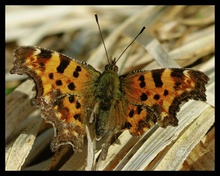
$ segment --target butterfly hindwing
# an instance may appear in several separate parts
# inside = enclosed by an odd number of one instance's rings
[[[125,107],[127,107],[126,109],[125,122],[122,128],[123,129],[128,129],[131,135],[135,136],[139,136],[141,135],[146,131],[153,127],[157,121],[157,117],[155,113],[145,105],[134,105],[130,104]]]
[[[52,151],[56,151],[60,145],[69,144],[71,144],[74,150],[76,151],[80,151],[82,150],[85,133],[84,125],[85,115],[84,110],[82,106],[82,102],[83,98],[73,95],[59,96],[57,93],[57,98],[53,97],[56,96],[55,94],[50,96],[55,98],[50,102],[45,102],[47,101],[43,98],[39,98],[41,99],[41,115],[47,122],[52,124],[55,128],[54,138],[52,142],[51,143],[51,147]]]

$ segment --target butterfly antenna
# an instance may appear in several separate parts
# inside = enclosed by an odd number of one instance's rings
[[[124,53],[130,46],[137,38],[145,29],[146,27],[145,25],[137,35],[131,42],[124,50],[115,62],[116,63]]]
[[[98,19],[98,16],[95,12],[95,17],[98,27],[101,38],[105,51],[108,62],[110,65],[110,60],[109,59],[107,50],[105,44],[102,34],[101,30]]]

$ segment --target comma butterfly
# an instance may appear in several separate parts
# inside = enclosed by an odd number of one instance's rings
[[[197,70],[185,68],[167,68],[144,71],[137,70],[124,75],[119,76],[117,72],[118,68],[116,65],[117,60],[112,60],[106,65],[103,73],[98,72],[92,66],[80,61],[71,58],[58,52],[34,46],[21,46],[14,51],[14,55],[15,59],[13,68],[9,72],[13,74],[25,74],[35,81],[36,96],[31,101],[31,105],[38,106],[41,110],[41,115],[46,121],[54,126],[54,138],[51,143],[51,147],[52,151],[56,151],[59,146],[66,144],[71,144],[74,151],[81,151],[83,146],[84,138],[86,135],[85,125],[86,120],[95,124],[95,130],[96,140],[105,139],[102,148],[102,159],[105,160],[111,139],[115,134],[123,130],[128,129],[131,135],[139,136],[149,129],[157,123],[162,127],[167,127],[168,125],[177,126],[179,122],[175,115],[179,110],[179,105],[191,99],[197,100],[206,101],[205,86],[209,79],[205,74]]]

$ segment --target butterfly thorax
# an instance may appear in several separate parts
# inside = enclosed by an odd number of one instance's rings
[[[113,65],[109,64],[111,65],[106,65],[105,70],[101,75],[99,78],[95,94],[96,95],[95,102],[97,106],[94,111],[95,115],[94,120],[95,118],[96,138],[98,139],[102,138],[105,134],[109,132],[114,130],[117,126],[117,121],[113,119],[115,114],[117,104],[121,97],[120,84],[120,82],[117,71],[118,69],[116,65]]]

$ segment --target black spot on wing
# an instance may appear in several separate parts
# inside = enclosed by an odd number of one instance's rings
[[[57,71],[60,73],[64,73],[65,69],[66,69],[70,62],[71,61],[67,58],[61,55],[60,56],[60,63],[58,67],[57,66]]]
[[[145,82],[140,82],[140,87],[143,88],[147,85],[146,84]]]
[[[141,75],[138,80],[140,81],[140,87],[143,88],[146,86],[144,75]]]
[[[143,92],[141,96],[140,97],[141,102],[142,101],[146,101],[148,98],[148,96],[144,93]]]
[[[73,71],[73,76],[76,78],[80,77],[79,76],[79,72],[82,70],[80,66],[77,66],[75,69],[74,73]]]
[[[156,100],[159,100],[160,99],[160,95],[156,94],[155,94],[153,98]]]
[[[167,92],[169,91],[165,89],[164,92],[164,94],[162,95],[167,96],[169,92]]]
[[[51,58],[52,54],[52,51],[45,49],[41,49],[41,52],[37,55],[42,58],[47,59]]]
[[[142,110],[143,110],[141,105],[138,105],[137,108],[137,113],[140,114]]]
[[[162,74],[164,71],[164,69],[159,69],[161,70],[152,70],[151,73],[152,71],[152,76],[156,87],[162,87],[163,83],[161,79]]]
[[[142,82],[143,81],[145,81],[144,75],[140,75],[140,76],[138,80]]]
[[[72,103],[74,102],[74,95],[70,95],[69,98],[69,102]]]
[[[81,105],[77,100],[76,102],[76,109],[78,109],[82,106]]]
[[[184,75],[183,71],[185,70],[181,69],[176,69],[178,68],[174,69],[176,68],[172,69],[172,71],[170,75],[173,77],[182,78]]]
[[[70,90],[74,90],[75,88],[75,86],[73,82],[68,84],[68,89]]]
[[[77,66],[76,69],[77,72],[80,72],[82,70],[80,66]]]
[[[134,110],[132,109],[129,113],[129,117],[132,118],[134,115]]]
[[[75,120],[77,120],[81,122],[81,119],[80,114],[76,114],[73,116]]]
[[[79,74],[76,70],[75,72],[74,70],[73,75],[75,78],[78,78]]]
[[[53,73],[50,73],[49,76],[50,79],[53,79],[53,75],[54,77]]]
[[[62,85],[62,81],[60,80],[58,80],[55,82],[57,86],[61,86]]]

